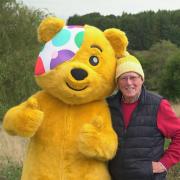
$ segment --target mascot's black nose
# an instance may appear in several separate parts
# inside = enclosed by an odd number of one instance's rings
[[[84,70],[79,68],[75,68],[71,70],[71,75],[77,80],[81,80],[85,79],[88,75],[88,73]]]

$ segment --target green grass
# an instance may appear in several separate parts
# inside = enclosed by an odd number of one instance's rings
[[[169,145],[171,142],[171,140],[169,139],[167,139],[165,140],[164,149],[167,149]]]
[[[180,180],[180,163],[179,163],[173,167],[168,171],[167,180]]]
[[[0,168],[0,180],[20,180],[22,169],[22,167],[21,166],[17,164],[12,162],[8,162],[6,165]]]
[[[0,180],[20,180],[22,169],[23,168],[19,165],[11,162],[10,161],[7,165],[2,168],[1,167],[0,174]],[[173,167],[168,171],[167,180],[180,180],[180,163],[178,164]]]
[[[180,163],[179,163],[173,167],[168,171],[167,180],[180,180]],[[166,149],[169,145],[171,141],[172,140],[166,139],[164,148]]]

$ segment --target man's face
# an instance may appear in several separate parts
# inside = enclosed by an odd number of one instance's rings
[[[138,74],[134,72],[128,72],[123,74],[119,77],[117,83],[118,81],[118,87],[122,93],[124,98],[127,99],[133,99],[135,98],[140,94],[142,85],[144,81],[143,81],[141,76]]]

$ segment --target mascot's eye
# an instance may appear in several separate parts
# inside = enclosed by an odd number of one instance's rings
[[[98,57],[94,56],[91,56],[89,59],[90,64],[94,66],[96,66],[99,62],[99,61]]]

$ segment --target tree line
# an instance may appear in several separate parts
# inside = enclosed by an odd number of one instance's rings
[[[92,13],[80,16],[76,14],[68,19],[68,24],[78,24],[82,25],[86,24],[93,25],[103,30],[113,27],[118,28],[126,32],[130,42],[130,49],[139,50],[146,50],[150,48],[154,44],[160,40],[168,40],[180,47],[180,10],[169,11],[163,10],[159,10],[158,12],[148,11],[143,12],[135,14],[124,13],[120,16],[110,15],[104,16],[99,13]]]
[[[180,10],[175,11],[159,11],[156,13],[152,11],[144,12],[136,14],[129,14],[125,13],[121,16],[117,16],[111,15],[107,16],[103,16],[98,13],[93,13],[82,16],[75,15],[67,20],[67,24],[80,24],[78,25],[88,24],[96,26],[103,30],[112,27],[118,28],[126,32],[129,40],[129,51],[138,57],[142,64],[145,72],[145,85],[151,90],[159,92],[164,96],[173,101],[177,101],[180,100],[180,30]],[[36,60],[38,53],[43,45],[38,43],[37,38],[37,28],[42,19],[51,14],[50,14],[38,9],[33,9],[26,6],[22,3],[19,3],[15,0],[0,0],[0,80],[0,121],[7,109],[21,102],[32,94],[38,90],[38,88],[35,82],[33,73]]]

